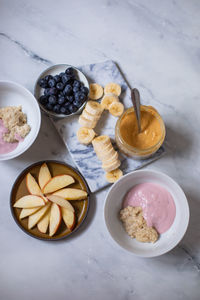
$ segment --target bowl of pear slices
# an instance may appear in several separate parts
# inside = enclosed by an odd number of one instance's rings
[[[86,182],[81,174],[75,169],[69,165],[62,162],[49,160],[35,163],[24,170],[17,178],[13,186],[10,197],[10,206],[13,217],[19,227],[26,233],[35,238],[46,240],[58,240],[70,236],[78,229],[85,219],[89,208],[89,189]]]

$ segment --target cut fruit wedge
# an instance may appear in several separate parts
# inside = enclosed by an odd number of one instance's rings
[[[40,206],[44,206],[45,205],[45,201],[44,200],[41,196],[31,195],[26,195],[28,196],[24,196],[18,200],[17,200],[13,206],[17,208],[32,208]]]
[[[23,208],[20,213],[19,218],[22,219],[26,217],[31,215],[40,209],[42,207],[36,207],[34,208]]]
[[[26,176],[26,186],[30,194],[37,195],[39,196],[42,195],[41,189],[40,188],[34,177],[29,173]]]
[[[46,163],[43,163],[41,167],[40,168],[39,174],[38,177],[38,181],[41,189],[43,189],[43,188],[46,184],[51,178],[52,177],[50,173],[49,169]]]
[[[41,219],[47,211],[49,208],[51,204],[50,202],[48,203],[43,207],[35,213],[29,216],[28,221],[28,229],[30,229],[34,227]]]
[[[67,200],[82,200],[87,198],[87,192],[80,189],[67,188],[63,188],[65,189],[62,189],[58,191],[53,193],[53,195],[61,197]]]
[[[59,175],[50,179],[46,184],[43,189],[43,193],[46,194],[54,192],[75,182],[74,178],[72,176],[68,175]]]
[[[48,199],[54,203],[55,203],[61,206],[61,207],[65,207],[65,208],[74,212],[74,209],[72,205],[65,199],[59,196],[51,195],[46,196],[48,197]]]
[[[76,222],[75,212],[73,212],[63,207],[61,207],[61,211],[63,220],[69,230],[72,231],[75,226]]]
[[[37,224],[37,226],[38,230],[42,233],[46,233],[49,225],[50,219],[50,207],[45,214]]]
[[[49,235],[52,236],[55,234],[58,229],[62,219],[61,210],[59,206],[55,203],[54,202],[51,206],[50,214],[49,229]]]

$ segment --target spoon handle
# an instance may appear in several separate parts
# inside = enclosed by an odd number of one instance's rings
[[[131,97],[133,104],[136,116],[138,128],[138,133],[142,132],[141,131],[141,124],[140,109],[140,96],[139,91],[135,88],[131,90]]]

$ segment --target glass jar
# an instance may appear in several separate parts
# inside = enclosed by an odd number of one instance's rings
[[[148,148],[142,149],[134,147],[126,142],[125,141],[122,137],[120,130],[121,121],[130,113],[135,111],[133,107],[126,110],[118,120],[115,127],[115,139],[117,144],[120,151],[126,155],[134,158],[135,159],[145,159],[151,156],[160,148],[164,141],[166,133],[164,121],[163,120],[159,114],[156,109],[151,106],[147,106],[141,105],[141,111],[145,111],[152,114],[159,122],[161,131],[161,133],[158,139],[154,145]],[[127,130],[129,130],[128,127]]]

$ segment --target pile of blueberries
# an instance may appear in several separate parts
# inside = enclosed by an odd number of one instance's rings
[[[38,83],[41,88],[44,88],[44,94],[39,98],[39,102],[48,110],[53,112],[57,114],[64,114],[68,115],[77,111],[82,105],[86,100],[89,92],[88,88],[84,86],[84,84],[75,77],[75,71],[71,66],[63,72],[54,76],[50,75],[45,76],[44,78],[40,79]]]

